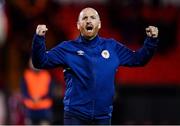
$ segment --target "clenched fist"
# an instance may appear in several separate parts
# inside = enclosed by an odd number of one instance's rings
[[[157,38],[158,36],[158,28],[154,26],[150,26],[146,28],[146,33],[148,37]]]
[[[36,30],[36,34],[40,36],[45,36],[47,30],[48,30],[46,26],[47,25],[38,25]]]

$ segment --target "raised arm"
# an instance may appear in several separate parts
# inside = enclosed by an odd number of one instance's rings
[[[146,28],[146,32],[147,36],[144,42],[144,44],[142,48],[141,48],[137,51],[133,51],[123,45],[119,44],[116,45],[116,48],[117,54],[119,58],[119,65],[122,66],[143,66],[148,63],[148,62],[152,57],[157,48],[158,41],[157,36],[158,38],[158,28],[153,26],[150,26]]]
[[[40,68],[38,69],[47,68],[53,68],[58,66],[63,65],[65,64],[63,48],[62,50],[61,47],[62,49],[61,45],[59,45],[56,47],[48,51],[46,50],[45,41],[45,36],[47,29],[46,25],[38,25],[36,30],[36,34],[34,36],[32,44],[32,62],[35,68]]]

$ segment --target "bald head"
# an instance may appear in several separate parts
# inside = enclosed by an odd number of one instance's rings
[[[88,7],[83,9],[82,9],[80,13],[79,12],[78,22],[79,20],[84,14],[85,13],[90,12],[95,14],[99,19],[100,20],[99,14],[98,13],[94,8]]]

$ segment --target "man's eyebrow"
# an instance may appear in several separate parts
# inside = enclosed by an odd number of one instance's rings
[[[84,19],[88,17],[89,16],[83,16],[82,19]]]
[[[93,18],[96,18],[98,16],[93,15],[89,17]]]

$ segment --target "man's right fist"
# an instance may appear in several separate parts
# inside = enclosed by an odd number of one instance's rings
[[[145,29],[146,31],[146,33],[148,37],[157,38],[158,36],[158,28],[154,26],[150,26]]]
[[[40,36],[45,36],[47,30],[48,30],[46,26],[47,25],[38,25],[36,30],[36,34]]]

